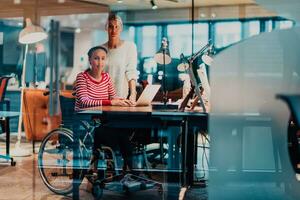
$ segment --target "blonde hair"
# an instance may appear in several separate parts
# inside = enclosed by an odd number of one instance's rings
[[[109,22],[115,20],[120,24],[121,29],[123,29],[123,23],[121,17],[115,13],[109,13],[109,15],[107,19],[107,21],[105,27],[107,31],[109,23]]]

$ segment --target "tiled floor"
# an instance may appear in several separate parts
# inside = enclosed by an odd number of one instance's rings
[[[47,188],[43,183],[40,177],[37,166],[37,153],[28,157],[14,157],[17,163],[16,166],[11,166],[0,161],[0,200],[62,200],[73,199],[70,197],[56,195]],[[136,192],[128,196],[123,193],[119,192],[104,191],[103,199],[111,200],[128,199],[141,199],[145,200],[152,199],[178,199],[179,189],[180,189],[178,184],[172,184],[164,184],[165,191],[162,196],[158,194],[158,192],[153,189],[144,191]],[[197,189],[188,191],[187,198],[192,200],[197,199],[207,199],[207,194],[206,189]],[[85,178],[80,187],[80,199],[93,199],[92,195],[86,190],[87,186],[87,181]],[[5,145],[3,135],[0,135],[0,153],[4,154]],[[30,143],[26,143],[26,141],[22,141],[22,147],[25,149],[32,150],[32,147]],[[11,149],[13,149],[16,140],[16,136],[11,136]]]

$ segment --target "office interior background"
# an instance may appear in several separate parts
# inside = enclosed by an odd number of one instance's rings
[[[139,84],[144,80],[154,83],[162,83],[162,72],[165,66],[166,89],[171,93],[179,90],[171,101],[176,101],[181,98],[184,79],[188,75],[187,71],[179,71],[178,66],[182,61],[180,54],[190,57],[208,43],[214,46],[213,64],[206,67],[211,90],[211,110],[209,114],[208,131],[209,143],[202,144],[202,135],[198,139],[198,152],[194,178],[195,182],[204,180],[207,184],[205,189],[192,189],[198,195],[190,199],[299,199],[299,178],[291,163],[290,157],[295,156],[299,158],[299,149],[291,153],[288,135],[289,108],[275,96],[279,94],[299,94],[299,42],[300,31],[298,26],[300,17],[297,11],[300,7],[300,3],[295,0],[278,1],[266,0],[165,0],[149,1],[145,0],[81,0],[1,0],[0,5],[0,76],[12,75],[5,94],[11,101],[10,111],[20,111],[20,92],[22,69],[24,58],[25,46],[18,42],[19,33],[25,27],[25,18],[30,18],[33,23],[41,26],[48,34],[48,38],[36,44],[30,44],[27,55],[25,79],[27,88],[44,91],[51,89],[72,90],[76,75],[89,67],[87,52],[89,48],[103,43],[107,41],[107,34],[104,28],[109,11],[117,12],[122,18],[124,26],[121,38],[132,41],[137,45]],[[40,141],[51,129],[50,125],[59,111],[57,101],[49,98],[47,111],[48,127],[44,130],[25,131],[22,142],[28,145],[34,140]],[[156,63],[153,57],[160,48],[163,36],[167,38],[172,62],[164,66]],[[12,117],[10,124],[12,142],[18,127],[18,119]],[[52,193],[44,188],[43,196],[33,195],[36,191],[31,190],[25,199],[39,199]],[[6,166],[2,171],[0,165],[0,180],[5,176]],[[7,194],[3,199],[14,199],[14,194]],[[17,158],[17,166],[22,164],[22,158]],[[206,193],[201,197],[197,191]],[[44,120],[43,116],[33,120]],[[34,179],[41,179],[36,173]],[[158,6],[154,10],[152,2]],[[2,135],[3,144],[6,138]],[[0,146],[3,151],[6,147]]]

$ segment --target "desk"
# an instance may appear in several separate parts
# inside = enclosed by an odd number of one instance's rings
[[[10,144],[10,134],[9,119],[13,117],[17,117],[19,116],[19,112],[7,111],[0,111],[0,118],[2,118],[1,120],[5,121],[4,122],[4,127],[6,134],[6,156],[0,156],[0,158],[3,158],[7,160],[11,160],[11,165],[14,165],[15,163],[11,157],[9,156]]]
[[[192,128],[196,127],[202,129],[207,130],[207,122],[208,114],[199,112],[182,112],[175,110],[166,110],[162,109],[158,110],[152,109],[152,107],[128,107],[106,106],[94,107],[85,109],[78,112],[77,115],[79,118],[84,116],[97,117],[101,119],[106,120],[108,125],[112,127],[133,128],[160,128],[168,126],[170,124],[175,125],[181,127],[182,131],[181,144],[182,144],[181,149],[182,162],[181,163],[181,185],[186,186],[191,185],[193,177],[193,159],[194,161],[193,152],[193,145],[187,145],[188,138],[188,134]]]

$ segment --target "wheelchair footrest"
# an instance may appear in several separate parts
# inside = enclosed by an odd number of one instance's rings
[[[158,188],[160,191],[162,187],[162,184],[153,180],[148,179],[148,178],[135,175],[131,174],[128,174],[124,175],[118,175],[100,180],[95,181],[93,184],[99,184],[102,189],[106,189],[112,191],[124,192],[128,193],[144,190],[155,188]]]
[[[138,191],[142,189],[142,184],[141,182],[133,181],[124,181],[123,186],[124,190],[129,192],[133,192]]]

